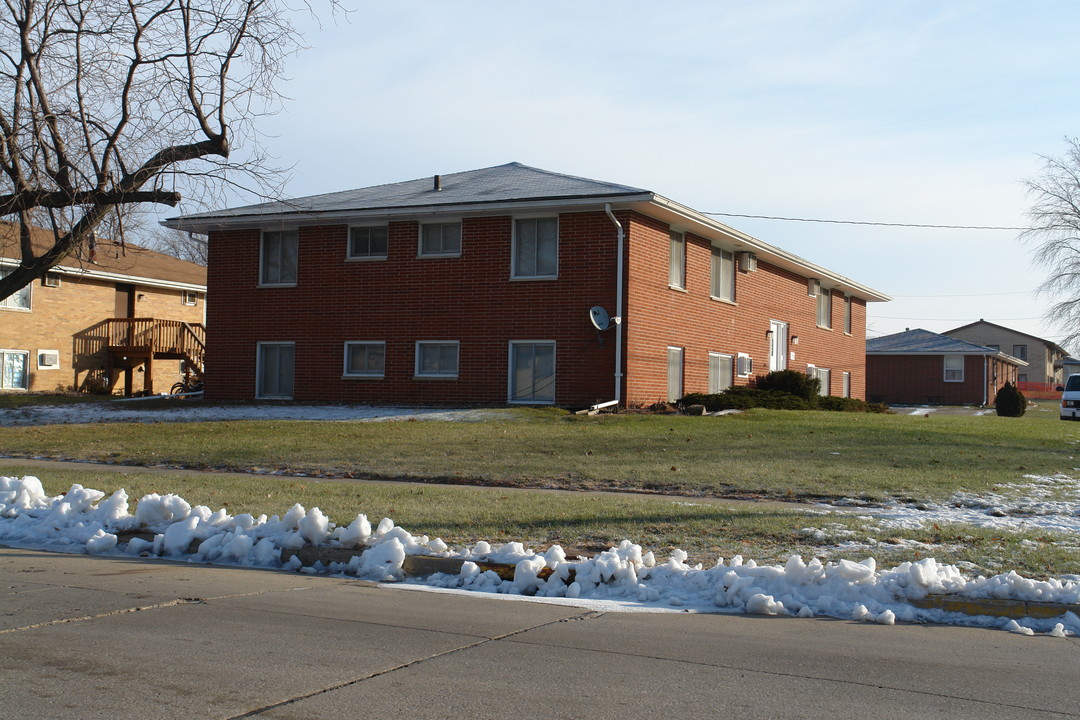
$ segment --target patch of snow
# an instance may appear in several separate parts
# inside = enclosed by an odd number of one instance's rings
[[[628,539],[590,559],[568,559],[560,547],[538,552],[517,541],[495,546],[481,540],[472,547],[450,548],[443,540],[413,535],[385,517],[374,530],[364,514],[340,527],[318,509],[295,505],[282,516],[229,515],[223,508],[215,512],[204,506],[191,506],[179,496],[150,494],[140,499],[132,515],[123,489],[110,495],[75,484],[64,494],[47,498],[37,477],[0,477],[0,541],[10,545],[71,552],[153,554],[196,562],[289,569],[307,573],[324,572],[449,591],[466,591],[591,607],[658,612],[733,612],[804,617],[827,616],[891,625],[897,620],[1002,627],[1000,619],[916,608],[908,601],[948,592],[973,597],[1080,604],[1080,579],[1071,577],[1037,581],[1009,572],[990,577],[965,575],[957,566],[941,564],[934,557],[882,569],[875,560],[827,562],[792,555],[783,565],[763,565],[737,556],[709,567],[687,564],[688,554],[677,549],[662,563]],[[348,562],[304,567],[296,554],[283,561],[283,551],[312,545],[367,548]],[[460,573],[405,579],[404,564],[409,555],[428,555],[465,560]],[[1006,629],[1027,634],[1038,631],[1059,637],[1080,633],[1080,618],[1070,612],[1052,620],[1025,619],[1025,627],[1013,621]],[[515,566],[514,578],[506,581],[490,570],[481,572],[479,562],[501,562]],[[153,533],[153,542],[136,538],[122,545],[117,534],[133,530]]]
[[[115,422],[188,422],[262,420],[361,421],[398,421],[421,420],[444,421],[477,421],[499,417],[499,413],[489,409],[452,409],[350,405],[206,405],[199,403],[179,403],[176,407],[148,409],[129,404],[101,403],[73,403],[53,406],[30,406],[0,410],[0,426],[13,426]]]

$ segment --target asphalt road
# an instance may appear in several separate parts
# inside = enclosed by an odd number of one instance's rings
[[[853,622],[725,615],[595,613],[578,608],[415,591],[345,579],[136,559],[67,555],[0,548],[0,717],[5,718],[405,718],[619,718],[920,718],[1080,718],[1080,640],[1017,636],[1007,632],[931,626],[880,626]]]

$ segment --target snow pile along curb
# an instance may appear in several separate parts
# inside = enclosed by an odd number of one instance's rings
[[[376,581],[407,581],[441,588],[527,596],[577,604],[599,601],[631,609],[741,612],[805,617],[826,616],[892,624],[898,620],[1002,627],[1025,634],[1036,631],[1062,636],[1080,632],[1080,617],[1063,606],[1080,604],[1080,583],[1073,580],[1034,581],[1013,573],[972,578],[931,558],[879,570],[873,557],[857,563],[846,560],[824,563],[793,556],[783,565],[761,565],[738,556],[709,568],[686,564],[687,554],[677,549],[662,563],[628,539],[592,558],[568,558],[558,545],[540,554],[515,541],[495,548],[485,541],[468,548],[450,548],[440,539],[412,535],[386,517],[374,528],[363,513],[346,525],[336,525],[318,509],[295,505],[282,516],[233,515],[190,504],[177,495],[150,494],[139,500],[133,515],[123,489],[110,495],[75,484],[63,496],[47,497],[37,477],[0,478],[0,543],[73,552],[153,555],[190,561],[344,574]],[[952,606],[934,599],[942,595],[958,596],[978,609],[978,599],[1024,605],[1035,602],[1062,612],[1024,618],[1024,625],[998,618],[963,614],[972,607]],[[448,573],[431,557],[452,560]],[[405,576],[426,566],[423,580]]]

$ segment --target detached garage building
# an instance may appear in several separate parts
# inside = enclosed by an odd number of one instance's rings
[[[1016,384],[1020,367],[1026,367],[1028,363],[998,350],[921,329],[916,329],[867,340],[867,399],[871,402],[882,402],[887,404],[984,405],[993,402],[997,392],[1007,381]]]

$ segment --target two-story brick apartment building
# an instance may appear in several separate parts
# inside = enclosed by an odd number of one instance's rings
[[[819,375],[829,393],[864,397],[866,302],[888,300],[885,295],[717,222],[703,214],[647,190],[559,174],[513,163],[481,170],[175,218],[167,226],[209,235],[209,287],[207,398],[212,399],[291,398],[299,400],[430,403],[552,403],[575,407],[603,403],[643,404],[744,383],[772,369],[790,368]]]
[[[187,361],[189,371],[201,372],[206,268],[138,246],[99,240],[91,257],[69,256],[44,277],[0,301],[0,391],[52,391],[69,389],[129,393],[166,391],[183,376],[182,361]],[[20,262],[18,228],[12,224],[0,223],[0,276]],[[52,243],[52,232],[36,228],[31,237],[39,253]]]

